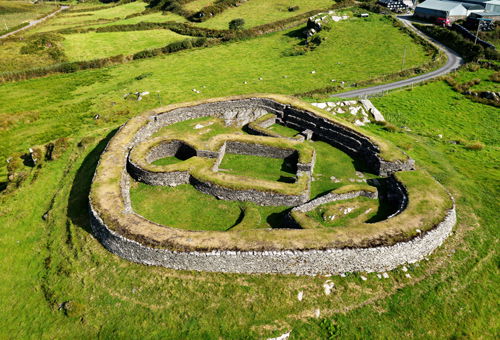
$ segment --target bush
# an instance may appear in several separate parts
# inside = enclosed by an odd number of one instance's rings
[[[290,12],[294,12],[300,9],[300,7],[298,6],[290,6],[289,8],[288,6],[288,11]]]
[[[478,151],[484,149],[485,145],[482,143],[478,141],[470,143],[466,145],[465,144],[465,149],[474,151]]]
[[[245,20],[241,18],[236,18],[238,19],[234,19],[229,22],[229,29],[232,30],[241,30],[243,27],[245,23]]]

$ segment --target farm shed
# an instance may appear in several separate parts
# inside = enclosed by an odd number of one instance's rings
[[[415,10],[414,15],[416,17],[422,18],[430,20],[434,20],[438,18],[447,18],[452,21],[467,17],[468,13],[468,9],[460,2],[448,1],[431,0],[427,0],[417,6]]]

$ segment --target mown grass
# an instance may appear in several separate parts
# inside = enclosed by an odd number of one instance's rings
[[[178,187],[168,188],[148,185],[141,183],[137,183],[132,187],[131,194],[131,198],[133,203],[133,207],[138,213],[147,218],[158,223],[171,227],[192,230],[226,230],[238,223],[239,218],[242,213],[240,206],[241,202],[219,200],[211,195],[201,194],[189,184],[182,185]]]
[[[296,165],[291,161],[280,159],[249,155],[239,155],[226,153],[220,165],[219,171],[231,174],[253,178],[257,178],[272,181],[278,181],[293,182],[295,181],[294,177],[296,173]]]
[[[202,23],[198,26],[216,29],[227,29],[230,21],[237,18],[243,18],[245,22],[244,28],[248,28],[275,21],[301,14],[316,9],[327,8],[335,3],[333,0],[311,0],[307,1],[293,0],[280,0],[276,1],[260,0],[250,0],[241,4],[237,7],[232,7]],[[288,11],[288,7],[298,6],[300,8],[295,11]]]
[[[5,30],[7,30],[24,22],[36,19],[57,9],[58,5],[48,2],[43,2],[35,4],[24,1],[14,1],[11,0],[7,1],[0,1],[0,33]]]
[[[186,37],[168,30],[159,29],[161,30],[138,31],[126,32],[112,32],[98,33],[92,32],[80,34],[72,34],[64,35],[63,45],[65,53],[70,61],[90,60],[98,58],[102,58],[122,54],[127,55],[147,49],[162,47],[172,42],[185,39]],[[97,50],[94,46],[98,46]]]

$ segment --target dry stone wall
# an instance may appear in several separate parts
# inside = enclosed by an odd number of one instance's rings
[[[128,260],[148,265],[158,265],[175,269],[217,272],[246,273],[272,273],[309,275],[364,271],[368,272],[390,270],[402,264],[416,262],[428,255],[443,242],[450,233],[456,221],[455,205],[448,211],[444,219],[435,227],[410,240],[392,245],[367,248],[339,248],[319,250],[241,251],[224,251],[215,250],[210,252],[178,251],[150,247],[125,237],[107,226],[90,200],[91,225],[95,236],[108,250]],[[132,139],[127,147],[130,151],[134,146],[150,137],[162,127],[185,120],[209,116],[223,118],[227,124],[244,125],[270,112],[277,116],[276,121],[301,131],[308,129],[312,132],[314,138],[323,140],[355,157],[363,158],[371,168],[373,172],[385,176],[397,171],[414,169],[414,165],[411,159],[392,162],[384,161],[379,155],[379,149],[368,138],[353,130],[304,110],[266,98],[248,98],[215,102],[180,108],[151,116],[149,120]],[[150,177],[150,181],[165,185],[189,182],[200,190],[224,199],[239,200],[234,191],[199,181],[180,171],[171,178],[156,178]],[[151,175],[132,162],[127,162],[120,183],[126,213],[134,214],[130,202],[130,182],[129,173],[135,178],[144,178]],[[308,198],[304,196],[292,198],[297,201],[283,201],[278,204],[296,206],[306,202]],[[195,151],[216,159],[221,153],[210,151]],[[272,193],[266,193],[265,200],[280,200]],[[244,194],[252,197],[255,193],[249,190]],[[259,197],[250,198],[259,201]]]
[[[272,273],[306,275],[329,274],[336,274],[348,272],[380,272],[390,270],[407,263],[414,263],[429,255],[435,249],[442,244],[451,231],[456,221],[455,206],[447,212],[445,219],[431,230],[406,242],[402,242],[389,246],[366,248],[358,248],[296,251],[251,251],[247,252],[231,251],[191,252],[179,252],[162,249],[147,247],[135,241],[128,239],[109,229],[103,222],[95,211],[91,209],[91,223],[94,234],[106,249],[125,259],[142,264],[162,266],[172,269],[236,273]]]

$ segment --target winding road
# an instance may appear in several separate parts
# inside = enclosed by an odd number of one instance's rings
[[[32,27],[40,23],[66,9],[70,7],[68,6],[61,6],[59,9],[39,19],[34,20],[29,22],[29,24],[14,31],[5,34],[0,36],[0,39],[2,39],[10,36],[27,29]]]
[[[355,90],[335,94],[331,97],[351,98],[356,97],[368,97],[391,90],[407,86],[431,79],[446,74],[455,70],[463,63],[463,59],[455,52],[434,39],[429,37],[421,32],[411,25],[410,21],[404,17],[398,17],[399,20],[406,26],[414,31],[420,36],[434,44],[446,54],[447,58],[447,63],[442,67],[434,71],[411,78],[391,83]]]

